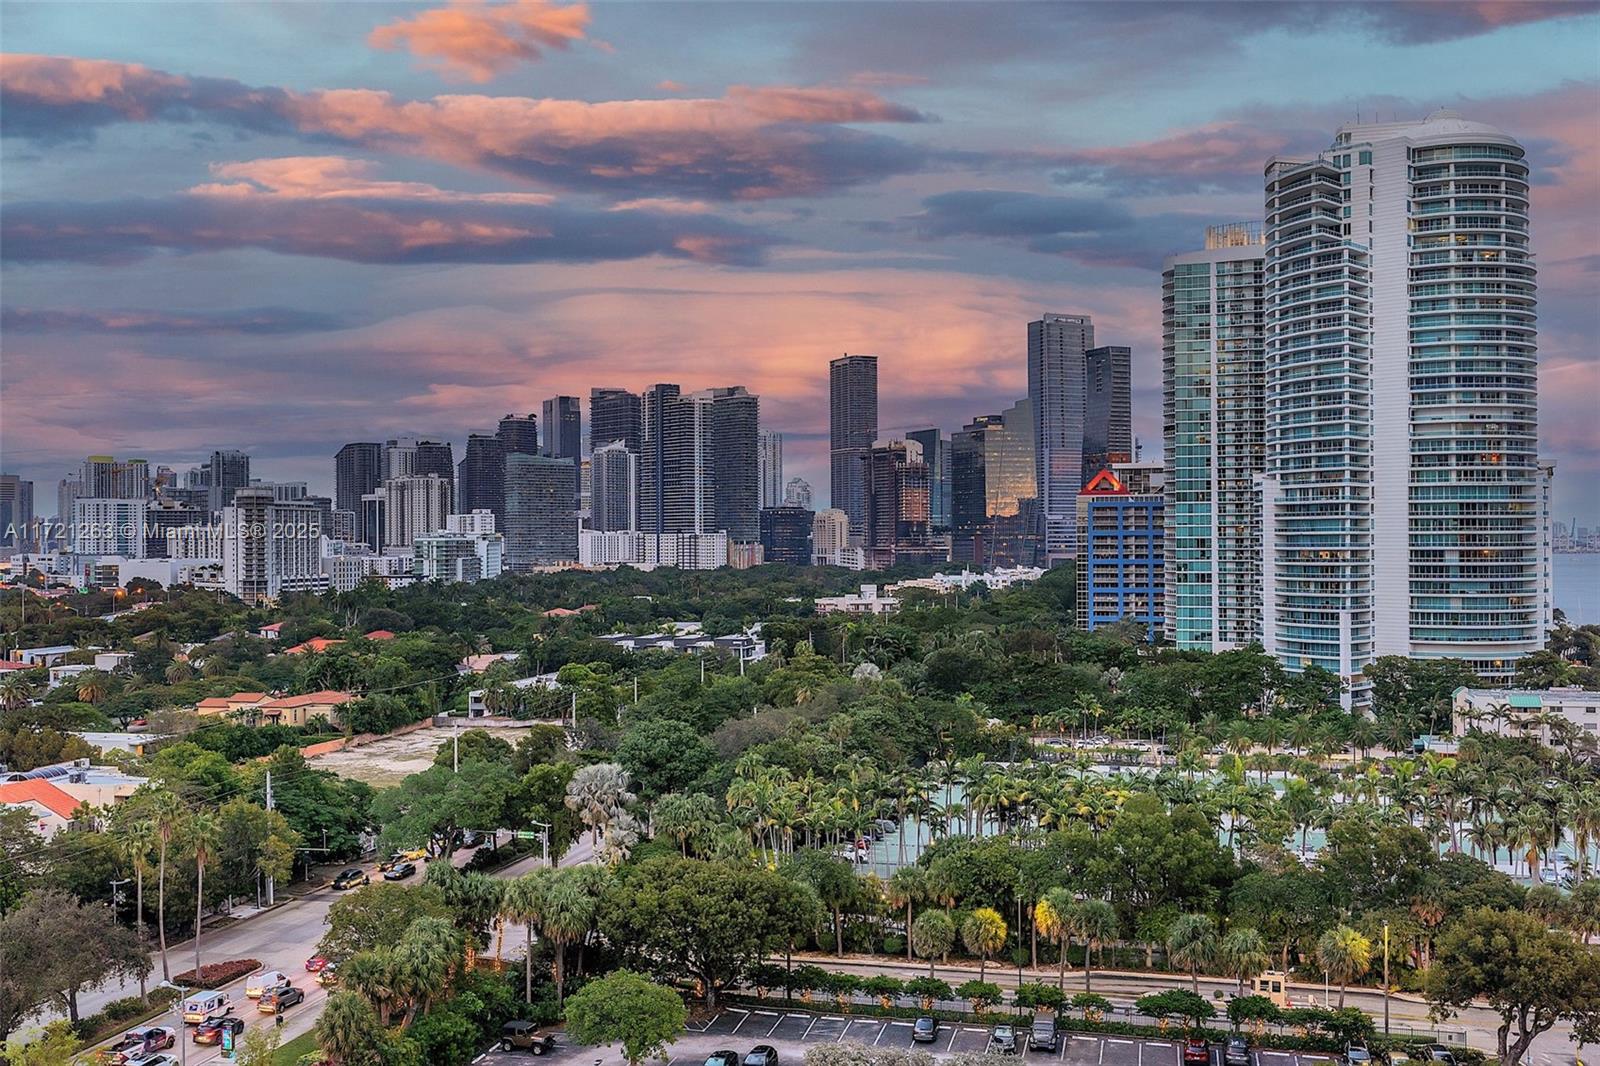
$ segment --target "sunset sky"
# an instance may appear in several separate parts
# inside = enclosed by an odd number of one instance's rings
[[[332,488],[332,455],[343,442],[410,434],[462,441],[554,395],[611,386],[744,384],[761,395],[765,424],[786,434],[787,467],[826,494],[826,361],[844,352],[879,355],[882,432],[935,423],[949,431],[1026,393],[1026,321],[1044,311],[1092,314],[1098,342],[1133,346],[1135,424],[1148,458],[1160,454],[1160,259],[1200,246],[1206,224],[1260,218],[1262,166],[1271,155],[1314,156],[1344,120],[1420,116],[1442,105],[1505,128],[1529,148],[1540,287],[1541,438],[1558,465],[1558,518],[1600,523],[1600,22],[1595,3],[1400,2],[1380,4],[707,4],[3,3],[1,468],[38,480],[38,510],[54,510],[54,483],[90,452],[136,455],[184,469],[218,446],[249,450],[256,475]]]

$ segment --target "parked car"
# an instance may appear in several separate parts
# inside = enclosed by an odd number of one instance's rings
[[[323,956],[319,955],[315,955],[305,960],[304,967],[307,972],[314,973],[318,973],[327,968],[330,964],[330,960]]]
[[[200,1045],[216,1045],[222,1042],[224,1032],[231,1032],[236,1036],[243,1031],[245,1024],[242,1018],[229,1016],[205,1023],[196,1028],[193,1037],[193,1043]]]
[[[400,858],[405,860],[420,861],[424,860],[427,854],[427,849],[424,847],[416,847],[412,848],[400,849],[396,853]]]
[[[303,1002],[305,996],[303,990],[291,985],[283,985],[268,992],[262,996],[258,1003],[258,1009],[259,1013],[272,1014],[277,1013],[289,1007]]]
[[[917,1017],[914,1023],[912,1037],[915,1042],[933,1042],[937,1037],[940,1027],[939,1019],[930,1015]]]
[[[184,1001],[182,1015],[184,1022],[190,1025],[198,1025],[224,1016],[232,1012],[232,1004],[227,994],[219,991],[208,991],[194,994]]]
[[[1348,1066],[1371,1066],[1373,1059],[1372,1053],[1365,1045],[1357,1043],[1351,1043],[1346,1045],[1345,1056]]]
[[[1456,1066],[1456,1059],[1451,1049],[1443,1045],[1433,1043],[1425,1048],[1426,1057],[1436,1063],[1442,1063],[1446,1066]]]
[[[367,873],[359,868],[348,868],[335,877],[332,886],[335,890],[344,890],[370,884],[370,879]]]
[[[147,1026],[128,1031],[106,1051],[106,1061],[120,1066],[140,1056],[146,1056],[176,1045],[176,1034],[173,1029],[161,1026]]]
[[[741,1066],[739,1054],[731,1050],[720,1050],[712,1053],[705,1061],[705,1066]]]
[[[1053,1052],[1058,1051],[1059,1041],[1055,1018],[1049,1015],[1035,1015],[1031,1021],[1028,1043],[1029,1050]]]
[[[1015,1028],[1010,1024],[995,1025],[991,1031],[988,1050],[992,1053],[1004,1055],[1015,1055],[1018,1050]]]
[[[1249,1040],[1244,1036],[1236,1034],[1228,1037],[1224,1050],[1224,1066],[1249,1066],[1251,1061]]]
[[[779,1059],[777,1050],[772,1045],[756,1045],[744,1057],[744,1066],[778,1066]]]
[[[266,992],[283,985],[288,985],[290,981],[288,975],[280,971],[272,970],[261,972],[247,979],[244,992],[247,998],[258,999]]]
[[[417,872],[417,866],[412,861],[402,861],[383,873],[383,880],[391,882],[405,880]]]
[[[1203,1036],[1191,1036],[1186,1039],[1183,1051],[1183,1062],[1188,1066],[1207,1066],[1210,1061],[1210,1045]]]
[[[1397,1049],[1387,1052],[1387,1060],[1390,1066],[1411,1066],[1415,1061],[1414,1057],[1405,1051]]]
[[[461,835],[460,842],[460,846],[464,848],[474,848],[478,847],[482,844],[484,839],[483,834],[475,830],[466,830]]]
[[[499,1046],[502,1051],[523,1050],[536,1055],[542,1055],[554,1049],[555,1045],[554,1036],[550,1033],[540,1033],[536,1024],[530,1021],[514,1020],[505,1023],[502,1027]]]
[[[381,872],[386,872],[402,861],[405,861],[403,854],[398,850],[393,852],[388,856],[380,860],[377,865],[377,869]]]
[[[179,1060],[171,1055],[164,1053],[152,1053],[152,1054],[135,1058],[128,1060],[128,1066],[179,1066]]]

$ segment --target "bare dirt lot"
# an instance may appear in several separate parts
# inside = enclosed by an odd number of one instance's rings
[[[368,744],[314,757],[308,761],[316,768],[334,771],[342,776],[362,781],[379,788],[398,784],[405,776],[425,770],[432,764],[440,745],[451,740],[451,732],[445,729],[427,728],[404,735],[379,739]]]

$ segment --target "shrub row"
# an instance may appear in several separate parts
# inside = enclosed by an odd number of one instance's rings
[[[262,966],[261,961],[254,959],[239,959],[204,965],[198,977],[193,969],[174,975],[173,982],[194,988],[211,989],[227,984],[246,976]]]
[[[181,994],[176,989],[156,988],[149,992],[147,1006],[136,996],[109,1001],[98,1013],[80,1019],[73,1030],[80,1039],[90,1046],[138,1023],[153,1020],[164,1012],[169,1004]]]

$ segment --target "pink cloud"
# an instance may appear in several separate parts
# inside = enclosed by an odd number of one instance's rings
[[[223,181],[198,185],[189,190],[190,194],[227,197],[271,196],[307,199],[373,198],[393,200],[420,200],[449,203],[551,204],[556,198],[540,193],[469,193],[445,190],[427,183],[374,180],[371,176],[380,169],[375,162],[336,156],[312,157],[283,157],[210,164],[212,174]]]
[[[545,50],[566,50],[572,42],[584,39],[590,17],[587,5],[558,6],[541,0],[513,0],[509,3],[492,5],[470,0],[457,0],[446,7],[426,10],[411,18],[398,20],[372,30],[368,42],[379,49],[406,49],[448,76],[483,83],[518,63],[540,59]]]

